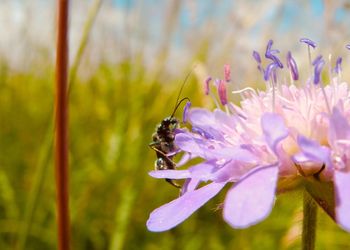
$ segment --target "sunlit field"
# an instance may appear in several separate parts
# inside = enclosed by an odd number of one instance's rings
[[[271,37],[284,58],[288,50],[292,50],[300,67],[301,76],[308,74],[306,49],[299,42],[299,37],[311,37],[320,44],[315,53],[343,55],[343,79],[350,81],[350,51],[344,50],[344,45],[349,43],[349,7],[346,1],[232,1],[148,1],[71,1],[69,102],[69,140],[71,249],[189,249],[300,249],[302,217],[302,192],[298,190],[278,196],[272,212],[266,220],[247,229],[233,229],[223,221],[220,206],[226,197],[223,191],[176,228],[160,233],[148,232],[146,222],[150,213],[156,208],[178,197],[180,191],[164,181],[150,177],[147,173],[155,168],[156,153],[149,147],[156,125],[172,113],[181,87],[188,73],[192,71],[180,96],[190,98],[193,106],[214,108],[215,104],[210,97],[204,95],[204,81],[207,76],[222,77],[224,64],[230,64],[232,69],[232,91],[249,86],[264,89],[263,79],[252,56],[253,48],[263,54],[267,42]],[[0,77],[0,249],[55,249],[57,245],[53,148],[54,91],[55,3],[51,1],[17,1],[7,0],[0,3],[1,20]],[[323,210],[319,209],[317,228],[316,249],[350,249],[350,234],[340,228]],[[239,95],[228,98],[239,104]],[[182,117],[182,107],[175,116]]]

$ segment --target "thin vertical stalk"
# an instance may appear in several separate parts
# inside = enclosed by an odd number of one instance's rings
[[[317,205],[316,203],[307,191],[305,189],[304,193],[303,202],[303,218],[302,239],[302,249],[305,250],[314,250],[315,248],[316,231],[317,217]]]
[[[69,205],[68,178],[68,97],[67,85],[68,73],[68,27],[69,5],[69,0],[58,0],[58,26],[56,58],[56,84],[55,113],[56,117],[55,122],[55,162],[56,184],[56,197],[57,217],[58,239],[58,250],[68,250],[70,245]]]
[[[25,210],[22,226],[20,226],[18,239],[16,249],[21,250],[25,249],[26,244],[28,235],[32,225],[34,216],[42,190],[47,173],[48,168],[51,166],[50,162],[51,162],[53,143],[54,138],[52,132],[55,126],[53,120],[51,121],[47,130],[45,139],[42,145],[40,153],[38,165],[34,179],[34,182],[32,190],[29,194],[28,199]],[[80,41],[78,52],[75,56],[69,75],[68,90],[68,100],[69,98],[69,93],[72,88],[74,84],[76,73],[80,65],[81,59],[83,54],[86,47],[87,41],[93,25],[92,25],[96,19],[96,16],[101,5],[102,0],[95,0],[90,9],[87,21],[86,21],[83,29],[84,31],[82,37]]]

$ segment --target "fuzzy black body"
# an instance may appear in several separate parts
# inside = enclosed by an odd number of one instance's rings
[[[179,126],[179,121],[172,116],[164,119],[162,121],[157,127],[155,132],[152,137],[153,141],[149,144],[151,148],[156,151],[157,160],[155,162],[155,170],[164,170],[175,169],[176,164],[172,160],[175,154],[177,149],[174,143],[175,135],[175,131]],[[165,180],[176,187],[180,187],[174,180],[170,179]]]

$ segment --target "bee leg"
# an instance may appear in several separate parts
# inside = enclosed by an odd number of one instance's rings
[[[159,145],[159,143],[155,142],[151,143],[150,142],[149,147],[150,147],[158,153],[159,153],[164,157],[160,157],[156,160],[155,165],[155,170],[162,170],[171,169],[175,169],[176,163],[172,161],[172,159],[168,157],[165,153],[156,148],[156,145]],[[181,188],[181,186],[172,179],[168,179],[167,177],[166,181],[176,188]],[[166,164],[167,161],[169,165]]]
[[[158,170],[169,170],[174,169],[175,165],[173,165],[170,159],[158,158],[155,163],[155,169]],[[181,186],[176,182],[172,179],[168,178],[164,179],[173,186],[177,188],[181,188]],[[166,162],[166,160],[169,160],[171,164],[172,165],[167,165]]]
[[[155,145],[159,145],[161,143],[159,142],[152,142],[148,144],[150,148],[151,146],[152,150]]]
[[[181,186],[172,179],[164,179],[173,186],[177,188],[180,188],[181,190]]]
[[[175,169],[176,163],[171,159],[166,154],[155,147],[154,145],[156,145],[157,143],[152,143],[148,145],[150,146],[150,147],[157,152],[161,154],[162,154],[163,158],[164,158],[168,161],[172,163],[171,164],[175,167],[171,169]],[[151,144],[155,144],[153,145]],[[157,170],[159,170],[158,168]]]
[[[168,157],[165,153],[160,150],[156,148],[156,144],[157,145],[161,144],[158,142],[152,142],[154,143],[150,143],[149,146],[150,148],[157,152],[161,154],[165,157],[168,158]]]

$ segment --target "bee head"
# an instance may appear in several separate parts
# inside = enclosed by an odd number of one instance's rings
[[[166,118],[162,121],[162,124],[167,127],[172,127],[176,128],[179,122],[175,117],[168,117]]]
[[[174,129],[178,127],[179,123],[179,121],[174,117],[169,117],[168,120],[168,125],[170,129]]]

